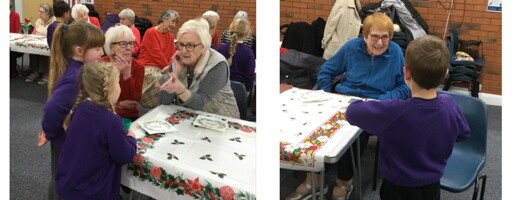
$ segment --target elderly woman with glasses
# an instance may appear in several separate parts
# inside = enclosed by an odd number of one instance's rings
[[[107,55],[101,58],[100,61],[111,62],[119,69],[120,74],[120,78],[119,82],[121,90],[121,93],[115,105],[116,113],[120,116],[135,121],[139,115],[138,105],[141,99],[141,95],[144,75],[144,67],[136,59],[132,57],[132,50],[136,44],[134,36],[130,28],[124,25],[118,24],[110,28],[109,28],[105,34],[105,40],[104,49]]]
[[[39,55],[31,54],[29,55],[30,63],[29,65],[32,72],[25,80],[25,82],[33,82],[39,79],[38,82],[39,85],[45,85],[48,83],[49,61],[49,56],[45,56]],[[54,14],[53,7],[47,3],[42,3],[39,7],[39,17],[35,24],[32,34],[40,36],[47,36],[47,30],[50,24],[57,20]]]
[[[354,96],[381,100],[388,99],[405,99],[410,97],[410,89],[405,85],[403,72],[404,60],[401,48],[395,43],[391,41],[393,34],[393,24],[390,18],[382,13],[376,13],[369,16],[364,20],[363,25],[362,37],[356,38],[348,41],[328,60],[323,64],[318,75],[318,88],[328,92],[334,91],[337,93]],[[340,159],[337,164],[338,175],[332,193],[331,199],[347,199],[352,190],[352,179],[353,175],[352,162],[350,150],[348,150]],[[310,173],[308,173],[306,181],[299,186],[296,190],[285,199],[300,199],[304,198],[310,194]],[[368,141],[369,133],[364,132],[360,135],[361,147],[361,154]],[[333,84],[334,77],[344,75],[344,78],[336,85]]]
[[[133,49],[132,52],[132,56],[136,58],[138,54],[141,41],[141,36],[139,30],[134,26],[135,15],[134,11],[129,8],[125,8],[127,9],[124,9],[119,13],[120,23],[129,27],[134,35],[136,44],[135,44]]]
[[[171,33],[179,20],[179,15],[175,10],[167,9],[162,12],[158,20],[158,25],[148,29],[145,33],[141,42],[140,51],[138,59],[145,67],[145,74],[142,93],[141,105],[147,109],[151,109],[159,105],[160,105],[159,96],[159,91],[155,86],[155,84],[160,78],[172,61],[173,56],[176,50],[174,42],[174,35]]]
[[[177,51],[173,60],[173,68],[171,72],[165,76],[165,81],[161,81],[155,85],[174,97],[174,104],[185,106],[189,108],[225,116],[236,118],[240,117],[234,94],[230,85],[230,71],[225,58],[218,52],[210,48],[211,44],[211,36],[209,32],[209,26],[206,20],[200,18],[190,20],[184,23],[178,32],[176,45]]]

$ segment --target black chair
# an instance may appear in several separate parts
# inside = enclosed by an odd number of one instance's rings
[[[456,193],[462,192],[467,190],[474,184],[473,200],[477,199],[479,188],[479,180],[481,180],[480,196],[480,200],[484,200],[484,195],[487,176],[481,172],[485,164],[486,159],[487,141],[487,135],[488,113],[486,104],[480,99],[459,94],[447,93],[453,98],[464,115],[468,123],[471,133],[470,138],[455,144],[453,151],[447,162],[443,176],[440,181],[441,189]]]
[[[444,91],[448,91],[453,81],[454,82],[469,82],[469,88],[473,97],[478,97],[480,81],[479,82],[480,75],[484,66],[485,61],[484,56],[478,58],[474,58],[474,61],[459,61],[455,60],[455,55],[458,50],[459,45],[459,41],[458,32],[456,29],[449,29],[450,35],[448,41],[448,47],[450,55],[449,72],[446,82],[443,88]]]
[[[242,83],[234,81],[230,81],[231,83],[231,89],[233,90],[234,96],[236,100],[237,104],[240,114],[240,119],[245,120],[246,120],[247,112],[247,94],[245,86]]]

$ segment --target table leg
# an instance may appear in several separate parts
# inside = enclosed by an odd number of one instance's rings
[[[324,193],[325,177],[325,169],[324,169],[320,171],[320,200],[324,200],[325,199],[324,197]]]
[[[360,140],[358,136],[358,139],[356,140],[357,156],[356,154],[357,158],[358,162],[357,161],[358,177],[358,183],[359,187],[358,188],[359,195],[359,200],[362,200],[362,196],[361,175],[362,174],[361,170],[361,166],[360,149]]]
[[[311,172],[311,187],[312,199],[315,200],[316,200],[315,185],[315,173],[313,172]]]
[[[361,186],[358,183],[359,175],[357,169],[354,153],[354,144],[352,145],[351,145],[350,149],[352,164],[354,178],[353,182],[354,186],[354,188],[358,193],[359,191],[359,189],[357,189]]]

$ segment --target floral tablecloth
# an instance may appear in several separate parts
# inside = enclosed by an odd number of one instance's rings
[[[41,55],[48,56],[50,55],[50,51],[49,47],[47,43],[47,38],[44,36],[31,35],[31,34],[26,35],[14,33],[10,33],[10,50],[13,51],[24,53],[35,54]]]
[[[321,91],[314,91],[296,88],[292,88],[282,93],[280,97],[281,101],[280,110],[280,164],[281,168],[296,170],[314,171],[317,172],[324,169],[325,158],[338,156],[342,150],[352,144],[359,134],[360,128],[351,125],[346,121],[345,112],[349,103],[359,98],[329,93]]]
[[[162,105],[147,113],[132,124],[130,129],[134,131],[138,140],[138,147],[137,154],[131,163],[124,166],[122,174],[122,184],[156,199],[221,199],[227,200],[234,199],[255,199],[256,184],[255,149],[256,123],[211,114],[178,106],[168,105]],[[154,134],[148,134],[139,126],[139,122],[151,121],[149,120],[165,120],[172,124],[178,130],[174,132]],[[208,116],[227,121],[228,126],[225,132],[221,132],[193,125],[198,115]]]

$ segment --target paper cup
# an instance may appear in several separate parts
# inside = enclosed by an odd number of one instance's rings
[[[131,120],[126,118],[122,118],[123,128],[124,126],[124,131],[128,131],[130,127],[132,122],[131,121]]]

